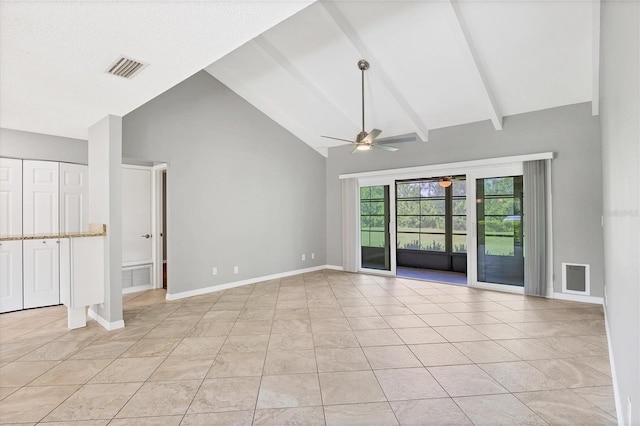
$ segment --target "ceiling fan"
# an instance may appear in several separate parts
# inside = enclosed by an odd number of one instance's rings
[[[388,151],[397,151],[397,148],[381,144],[376,142],[376,138],[383,132],[378,129],[374,129],[367,133],[365,130],[365,115],[364,92],[364,71],[368,69],[370,65],[366,60],[362,59],[358,61],[357,66],[361,70],[362,100],[362,130],[356,137],[355,141],[328,136],[320,136],[322,137],[351,143],[356,145],[351,153],[356,153],[362,151],[366,151],[372,148]],[[408,135],[403,135],[401,139],[395,140],[395,138],[385,138],[385,142],[406,142],[411,137]]]

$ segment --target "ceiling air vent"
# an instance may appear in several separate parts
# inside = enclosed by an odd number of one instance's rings
[[[107,73],[121,77],[130,79],[147,65],[138,61],[122,56],[107,70]]]

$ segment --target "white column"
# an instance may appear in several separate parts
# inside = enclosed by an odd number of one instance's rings
[[[104,304],[90,306],[89,315],[107,329],[111,330],[124,327],[122,304],[122,232],[121,205],[122,201],[121,186],[122,138],[122,117],[109,115],[104,118],[89,128],[88,151],[89,179],[89,223],[103,223],[107,225],[107,235],[105,239],[104,259],[105,263],[105,293]]]

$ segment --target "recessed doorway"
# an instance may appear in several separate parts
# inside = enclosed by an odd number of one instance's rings
[[[466,179],[464,175],[458,175],[396,181],[396,233],[397,237],[396,254],[396,275],[403,277],[463,285],[467,285],[467,218]]]

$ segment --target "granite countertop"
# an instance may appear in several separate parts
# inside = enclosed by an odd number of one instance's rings
[[[106,236],[106,224],[89,224],[89,228],[88,231],[67,233],[45,234],[20,235],[6,236],[0,236],[0,241],[30,240],[43,239],[75,238],[92,237]]]

